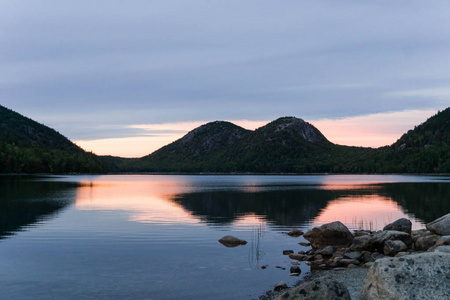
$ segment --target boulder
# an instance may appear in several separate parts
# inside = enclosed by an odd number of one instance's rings
[[[425,251],[434,246],[436,242],[440,239],[440,236],[439,235],[431,234],[432,235],[427,235],[419,237],[415,242],[414,245],[414,249],[420,251]]]
[[[410,234],[411,234],[412,225],[411,221],[405,218],[402,218],[398,220],[385,226],[383,229],[383,231],[387,230],[391,230],[404,232]]]
[[[229,236],[225,236],[220,239],[219,240],[220,243],[227,247],[234,247],[247,244],[247,241],[239,239],[239,238],[233,236],[227,235]]]
[[[348,252],[344,254],[344,258],[351,259],[359,260],[361,257],[361,253],[356,251],[351,251],[353,252]]]
[[[351,250],[358,251],[373,251],[374,249],[374,247],[372,241],[372,235],[364,235],[362,236],[358,236],[353,239],[353,242],[351,246],[350,247]]]
[[[316,227],[308,231],[304,234],[304,238],[311,242],[312,247],[315,249],[319,249],[323,248],[327,246],[342,247],[347,247],[351,245],[353,241],[353,236],[346,226],[337,220],[336,222],[325,224],[319,227]]]
[[[446,253],[423,253],[406,257],[396,258],[385,258],[376,261],[370,269],[364,281],[359,298],[360,300],[389,299],[448,299],[450,288],[450,267],[449,263],[450,259],[450,254]]]
[[[436,243],[435,245],[438,246],[446,245],[450,245],[450,235],[446,236],[444,236],[440,237],[440,238]]]
[[[441,235],[441,236],[450,235],[450,213],[449,213],[427,224],[426,223],[426,228],[434,233]]]
[[[319,279],[308,282],[303,283],[298,286],[294,288],[289,290],[283,294],[276,298],[277,300],[294,299],[309,299],[338,300],[351,300],[349,292],[346,286],[340,282],[328,279],[320,279]]]
[[[433,251],[433,252],[444,253],[449,253],[450,255],[450,247],[449,245],[445,245],[443,246],[437,246]]]
[[[408,248],[405,244],[405,243],[399,240],[389,240],[384,243],[384,251],[385,255],[393,256],[408,249]]]
[[[412,245],[412,240],[411,235],[408,234],[404,232],[397,231],[393,231],[387,230],[389,231],[382,231],[377,233],[373,235],[372,240],[373,245],[376,250],[384,253],[384,243],[388,240],[401,240],[409,249]]]
[[[334,248],[332,246],[328,246],[319,251],[319,253],[326,256],[329,256],[333,255],[334,251]]]
[[[286,234],[293,237],[298,237],[302,235],[303,235],[303,231],[302,231],[298,229],[293,229]]]

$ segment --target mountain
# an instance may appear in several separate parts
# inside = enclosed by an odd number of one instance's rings
[[[92,173],[107,172],[106,164],[98,157],[91,153],[86,152],[56,131],[44,125],[38,123],[13,111],[0,105],[0,173],[53,173],[57,174],[66,173]]]
[[[293,117],[282,117],[254,131],[247,130],[228,122],[218,121],[205,124],[189,132],[185,136],[147,156],[137,159],[122,160],[118,158],[108,157],[104,159],[114,165],[120,170],[124,171],[139,172],[221,172],[225,173],[234,172],[290,173],[330,172],[330,170],[337,172],[351,172],[342,160],[357,152],[359,158],[364,153],[371,150],[367,148],[347,147],[339,146],[329,142],[317,128],[301,119]]]
[[[283,117],[253,131],[246,130],[231,123],[218,121],[209,123],[196,128],[180,139],[143,158],[135,159],[107,158],[109,162],[119,171],[162,172],[172,172],[277,173],[450,173],[450,108],[447,108],[405,134],[393,145],[376,149],[370,148],[342,146],[331,143],[317,128],[301,119],[293,117]]]
[[[409,173],[450,173],[450,107],[430,117],[428,120],[406,133],[392,145],[388,147],[379,148],[376,159],[384,163],[378,170],[382,172]]]

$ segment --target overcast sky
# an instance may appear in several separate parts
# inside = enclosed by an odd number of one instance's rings
[[[400,135],[407,129],[424,121],[436,111],[450,106],[450,1],[240,1],[226,0],[103,1],[1,0],[0,5],[0,104],[54,128],[72,140],[94,144],[107,141],[117,143],[141,139],[141,151],[126,156],[149,154],[156,146],[144,146],[157,141],[160,145],[204,122],[216,120],[253,121],[254,127],[282,116],[295,116],[315,124],[352,121],[363,128],[366,120],[372,120],[372,134]],[[403,123],[389,131],[386,125],[399,117]],[[380,127],[381,132],[373,133],[374,119]],[[182,121],[183,126],[172,126]]]

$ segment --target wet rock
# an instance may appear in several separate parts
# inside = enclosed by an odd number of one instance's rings
[[[334,251],[334,248],[332,246],[328,246],[324,248],[323,248],[319,253],[326,256],[330,256],[333,255]]]
[[[362,235],[364,236],[359,236],[355,237],[351,246],[350,247],[351,250],[358,251],[372,251],[374,250],[374,246],[372,240],[372,236],[370,235]]]
[[[408,248],[410,248],[412,244],[412,240],[411,235],[407,234],[408,233],[397,231],[391,231],[387,230],[389,231],[382,231],[374,234],[372,240],[375,249],[380,252],[383,252],[384,248],[384,243],[388,240],[399,240],[403,242]]]
[[[450,254],[446,253],[423,253],[406,257],[396,258],[386,258],[377,260],[370,269],[366,278],[363,284],[359,298],[360,300],[389,299],[448,299],[450,290],[449,269]]]
[[[268,265],[265,265],[261,266],[261,269],[265,269],[269,266]]]
[[[367,230],[356,230],[355,229],[354,234],[355,237],[368,235],[372,233],[371,231]]]
[[[411,234],[411,231],[412,225],[411,221],[405,218],[402,218],[398,220],[385,226],[383,229],[383,231],[387,230],[391,230],[404,232],[410,234]]]
[[[346,286],[338,281],[317,279],[309,282],[302,283],[297,287],[289,290],[285,293],[276,298],[277,300],[292,299],[318,299],[329,300],[334,299],[339,300],[351,300],[350,295]]]
[[[442,236],[450,235],[450,213],[449,213],[427,224],[426,223],[426,228],[432,232],[436,234],[438,234]]]
[[[361,258],[361,254],[360,252],[352,251],[353,252],[348,252],[344,254],[344,258],[351,259],[359,260]]]
[[[291,231],[287,232],[287,236],[288,235],[292,237],[298,237],[302,235],[303,235],[303,231],[302,231],[298,229],[292,229]]]
[[[435,245],[438,246],[446,245],[450,245],[450,235],[446,235],[448,236],[443,236],[437,241]]]
[[[440,236],[438,235],[432,234],[430,235],[425,235],[418,238],[414,244],[415,251],[416,250],[421,251],[425,251],[434,246],[436,242],[440,239]]]
[[[437,246],[433,251],[433,252],[444,253],[449,253],[450,255],[450,245],[445,245],[441,246]]]
[[[287,255],[292,254],[295,252],[292,250],[283,250],[283,255]]]
[[[405,243],[399,240],[387,240],[384,244],[384,254],[389,256],[393,256],[400,252],[407,250],[408,248],[405,244]]]
[[[290,269],[290,276],[299,276],[301,274],[301,270],[299,266],[292,266]]]
[[[299,245],[306,247],[312,246],[311,245],[311,243],[305,242],[300,242]]]
[[[288,287],[288,285],[283,281],[281,281],[274,286],[274,291],[279,291],[285,289],[289,288]]]
[[[305,259],[306,255],[302,254],[298,254],[292,253],[290,255],[289,253],[289,258],[294,260],[303,261]]]
[[[345,267],[346,267],[351,264],[355,265],[359,265],[361,263],[357,260],[353,259],[347,259],[343,258],[345,259],[340,260],[339,265]]]
[[[308,231],[304,234],[304,238],[311,242],[312,247],[315,249],[319,249],[323,248],[327,246],[342,247],[347,247],[351,245],[353,241],[353,236],[346,226],[337,220],[336,222],[325,224],[319,227],[316,227]]]
[[[297,261],[291,261],[291,264],[294,265],[299,265],[299,262]]]
[[[229,236],[225,236],[220,239],[219,240],[220,243],[227,247],[234,247],[247,244],[247,241],[243,240],[240,239],[233,236],[227,235]]]

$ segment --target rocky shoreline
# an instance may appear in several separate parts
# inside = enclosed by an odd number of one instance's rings
[[[330,223],[314,228],[303,234],[299,229],[287,233],[292,236],[302,236],[310,242],[311,249],[307,251],[301,251],[297,253],[287,250],[283,253],[292,259],[291,274],[298,271],[298,261],[305,262],[311,266],[312,273],[296,287],[289,288],[281,282],[275,286],[276,293],[263,296],[259,299],[450,299],[450,213],[426,225],[426,229],[411,231],[411,222],[406,219],[400,219],[386,226],[380,231],[358,230],[351,233],[348,228],[339,221]]]

